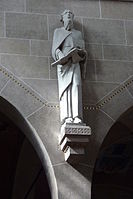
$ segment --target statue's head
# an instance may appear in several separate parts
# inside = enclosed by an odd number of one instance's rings
[[[65,10],[61,15],[61,19],[60,20],[63,24],[67,22],[68,21],[73,23],[74,15],[72,12],[73,11],[67,10]]]

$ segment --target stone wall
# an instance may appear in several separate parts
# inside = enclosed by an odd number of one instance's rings
[[[30,122],[36,130],[44,144],[49,154],[55,173],[59,190],[59,199],[73,198],[80,199],[87,199],[90,197],[91,181],[91,176],[98,150],[105,136],[112,125],[123,112],[133,105],[133,11],[133,2],[87,0],[30,0],[1,0],[0,3],[0,87],[0,95],[13,104]],[[86,42],[86,47],[88,54],[88,59],[86,79],[83,83],[84,121],[92,127],[92,136],[90,144],[88,147],[86,161],[81,163],[77,166],[73,167],[64,162],[63,154],[58,147],[59,121],[58,95],[56,69],[49,66],[52,61],[51,52],[52,37],[54,29],[61,26],[59,19],[59,14],[66,8],[71,9],[75,14],[75,27],[82,32]]]

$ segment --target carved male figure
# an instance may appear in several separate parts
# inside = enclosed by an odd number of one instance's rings
[[[55,30],[53,38],[52,55],[55,61],[67,56],[72,50],[72,49],[76,49],[76,50],[72,56],[68,58],[65,63],[58,65],[57,64],[58,85],[59,89],[60,111],[61,124],[68,123],[82,123],[83,118],[82,109],[82,83],[81,78],[85,75],[86,52],[84,49],[84,41],[82,37],[82,35],[80,31],[74,29],[73,24],[74,14],[69,10],[65,10],[61,15],[61,22],[63,23],[63,27],[59,28]]]

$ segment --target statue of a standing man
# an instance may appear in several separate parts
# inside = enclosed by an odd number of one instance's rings
[[[69,10],[65,10],[61,15],[61,22],[63,23],[63,27],[56,29],[54,33],[52,51],[52,55],[55,61],[62,60],[66,58],[65,62],[62,62],[62,64],[57,65],[58,84],[59,90],[60,112],[61,124],[68,123],[82,123],[83,118],[82,109],[82,83],[81,78],[84,77],[86,69],[86,52],[84,49],[84,40],[83,40],[81,32],[73,28],[73,24],[74,14]],[[72,56],[67,56],[70,54]]]

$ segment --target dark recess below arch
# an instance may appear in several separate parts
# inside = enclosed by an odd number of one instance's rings
[[[109,131],[103,142],[98,155],[95,166],[93,174],[92,185],[92,199],[100,199],[98,198],[107,199],[132,199],[133,197],[133,107],[132,107],[122,114],[120,117],[114,124]]]
[[[15,124],[7,118],[4,114],[0,112],[0,198],[7,199],[18,199],[16,197],[18,193],[17,192],[21,193],[21,198],[19,196],[19,199],[28,199],[28,198],[33,199],[49,199],[51,198],[50,191],[46,176],[40,160],[36,152],[31,144],[25,136]],[[21,164],[21,168],[23,168],[23,173],[22,173],[18,175],[19,171],[17,167],[18,165],[18,161],[22,162],[21,161],[21,156],[20,156],[22,149],[22,145],[24,151],[24,145],[23,147],[24,142],[27,142],[28,151],[32,152],[28,158],[28,161],[24,161],[22,166]],[[13,190],[16,177],[16,172],[20,179],[17,176],[17,185],[15,189],[16,190]],[[31,182],[28,184],[27,182],[28,187],[24,189],[24,183],[26,184],[27,181]],[[29,173],[34,171],[33,167],[37,167],[35,174]],[[32,165],[31,170],[31,172],[29,168],[31,164]],[[32,162],[33,158],[34,160],[33,165]],[[22,171],[20,168],[20,172],[22,172]],[[27,171],[28,168],[28,173]]]

